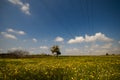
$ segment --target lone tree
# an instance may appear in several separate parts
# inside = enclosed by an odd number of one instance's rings
[[[106,53],[106,57],[107,56],[110,54]]]
[[[56,57],[57,56],[61,54],[59,46],[55,45],[52,47],[51,46],[51,50],[52,54],[56,53]]]

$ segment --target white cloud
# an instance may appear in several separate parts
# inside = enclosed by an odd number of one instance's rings
[[[17,5],[17,4],[22,5],[24,4],[19,0],[7,0],[10,2]]]
[[[91,42],[96,40],[98,38],[95,36],[91,36],[85,35],[85,41],[87,42]]]
[[[57,42],[63,42],[65,40],[61,37],[56,37],[55,40]]]
[[[71,39],[67,42],[70,44],[75,43],[88,42],[100,41],[109,42],[114,40],[112,39],[107,37],[103,34],[99,32],[99,33],[94,34],[96,35],[91,36],[85,35],[85,38],[81,36],[77,37],[74,38],[76,39]]]
[[[71,39],[67,42],[70,44],[75,43],[80,43],[84,41],[84,39],[81,35],[80,37],[75,37],[75,39]]]
[[[48,47],[46,46],[40,46],[40,49],[48,49]]]
[[[26,14],[28,15],[32,14],[30,12],[30,7],[29,3],[24,3],[20,0],[8,0],[9,2],[20,7],[21,11]]]
[[[10,28],[6,30],[9,32],[16,32],[12,29]]]
[[[36,42],[39,41],[35,38],[31,39],[34,41],[32,42]]]
[[[30,11],[29,4],[27,3],[25,4],[21,7],[21,9],[25,14],[30,15],[29,9]]]
[[[99,33],[94,34],[96,35],[90,36],[86,35],[85,37],[85,41],[87,42],[98,41],[96,40],[100,41],[104,41],[108,42],[113,40],[107,37],[103,34],[99,32]]]
[[[25,35],[25,32],[23,31],[18,31],[17,33],[21,35]]]
[[[6,30],[8,31],[6,32],[10,32],[21,35],[25,35],[26,33],[23,31],[15,30],[10,28]]]
[[[13,39],[17,40],[17,37],[14,35],[10,34],[6,32],[1,32],[2,35],[6,38]]]

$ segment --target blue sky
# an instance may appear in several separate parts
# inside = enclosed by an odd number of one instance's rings
[[[27,50],[34,54],[43,53],[43,52],[48,54],[52,53],[50,51],[50,47],[53,45],[59,45],[62,53],[64,55],[99,55],[107,53],[116,53],[116,54],[120,52],[120,1],[118,0],[1,0],[0,3],[0,52],[5,52],[8,50],[22,49]]]

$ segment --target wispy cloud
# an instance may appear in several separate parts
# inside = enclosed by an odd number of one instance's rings
[[[13,4],[18,6],[19,8],[20,6],[20,10],[27,15],[28,15],[32,14],[30,12],[30,7],[29,3],[24,3],[20,0],[8,0],[9,2]]]
[[[9,32],[21,35],[25,35],[26,33],[23,31],[19,30],[15,30],[11,28],[10,28],[6,30],[8,31],[6,32]]]
[[[65,48],[65,53],[71,55],[80,55],[81,54],[81,50],[78,48],[67,48],[66,50]]]
[[[40,46],[40,49],[48,49],[48,47],[46,46]]]
[[[64,40],[64,38],[57,36],[59,37],[56,37],[54,41],[59,42],[63,42]]]
[[[38,40],[35,38],[33,38],[32,41],[36,43]]]
[[[3,52],[3,49],[1,47],[0,52]]]
[[[112,43],[107,43],[102,46],[101,47],[101,48],[108,49],[112,47]]]
[[[1,32],[2,36],[6,38],[17,40],[17,37],[14,35],[10,34],[6,32]]]
[[[120,41],[117,42],[120,44]]]
[[[85,42],[89,42],[100,41],[109,42],[114,40],[110,38],[105,36],[105,34],[103,34],[99,32],[100,33],[96,33],[96,34],[91,36],[85,35],[85,37],[81,36],[75,37],[75,39],[71,39],[67,42],[70,44],[77,43]]]
[[[21,47],[13,47],[9,49],[10,51],[19,50],[23,50],[23,48]]]
[[[9,29],[6,29],[6,31],[1,32],[1,35],[6,38],[11,39],[17,40],[17,35],[23,35],[27,34],[23,31],[19,30],[15,30],[11,28],[7,28]]]

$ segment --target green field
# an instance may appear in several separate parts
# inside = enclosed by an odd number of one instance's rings
[[[120,56],[70,56],[72,57],[64,56],[56,57],[48,56],[50,57],[33,58],[29,58],[11,59],[6,58],[4,59],[0,58],[0,80],[120,80]]]

